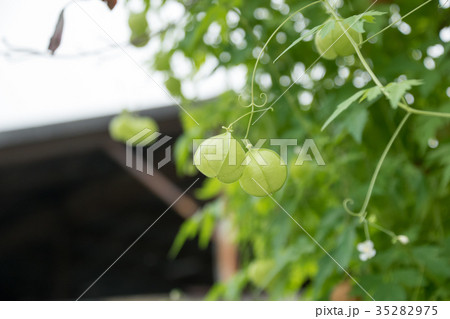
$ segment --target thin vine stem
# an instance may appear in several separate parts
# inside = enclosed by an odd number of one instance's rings
[[[268,107],[260,110],[250,111],[244,114],[235,120],[226,127],[227,130],[231,129],[234,124],[245,117],[249,115],[253,112],[254,113],[261,112],[265,112],[269,110],[273,110],[273,108],[272,107]]]
[[[369,240],[370,242],[370,234],[368,226],[368,221],[366,220],[364,220],[364,230],[366,238],[366,240]]]
[[[364,220],[367,214],[367,208],[371,198],[374,186],[380,171],[383,163],[390,149],[397,137],[399,133],[410,116],[412,114],[408,112],[403,118],[397,127],[395,131],[384,150],[378,162],[375,170],[372,176],[367,193],[366,194],[364,202],[362,207],[358,214],[351,211],[348,207],[348,203],[353,202],[347,199],[344,203],[344,207],[346,211],[352,215],[356,216],[361,217],[361,220]]]
[[[435,117],[450,118],[450,113],[440,112],[430,111],[426,111],[413,108],[404,103],[399,102],[399,107],[410,113],[419,115]]]
[[[385,31],[394,25],[398,22],[405,18],[430,2],[434,0],[428,0],[426,1],[409,12],[403,16],[402,16],[378,32],[364,40],[361,44],[361,45],[367,42],[371,39],[375,37],[381,33]]]
[[[265,43],[260,52],[255,63],[252,74],[251,83],[251,108],[252,108],[246,132],[244,139],[248,137],[249,132],[253,116],[253,113],[255,113],[254,109],[256,105],[254,102],[254,86],[256,71],[259,62],[267,46],[272,39],[283,26],[286,23],[293,17],[300,12],[305,9],[321,2],[321,0],[317,0],[297,10],[286,18],[275,30],[268,39]],[[267,97],[265,94],[266,101],[267,103]],[[262,106],[266,103],[264,103],[259,106]]]
[[[370,222],[366,222],[371,226],[383,232],[388,235],[394,239],[397,239],[398,236],[393,232],[375,223]]]

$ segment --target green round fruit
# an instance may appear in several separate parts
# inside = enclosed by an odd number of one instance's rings
[[[140,34],[146,33],[148,30],[148,24],[145,11],[137,13],[131,12],[129,16],[128,23],[130,28],[133,33]]]
[[[323,29],[316,33],[315,38],[315,44],[318,51],[325,59],[334,59],[339,56],[347,56],[355,53],[355,49],[345,33],[344,31],[345,29],[357,45],[360,45],[362,41],[362,34],[352,28],[349,28],[349,26],[346,22],[342,21],[341,22],[344,27],[344,30],[338,22],[335,22],[334,27],[328,34],[323,37]]]
[[[244,170],[242,176],[239,181],[241,186],[244,191],[251,195],[261,197],[272,194],[280,189],[285,183],[287,176],[287,166],[276,152],[268,149],[250,149],[247,153]]]
[[[152,134],[158,131],[158,125],[152,118],[148,117],[144,117],[136,115],[131,114],[125,111],[120,114],[114,117],[111,121],[109,125],[109,131],[110,135],[114,140],[126,143],[128,141],[145,130],[148,130],[148,133],[134,141],[132,141],[132,144],[135,145],[145,140],[150,144],[152,142],[157,138],[155,137],[149,141],[148,137]]]
[[[241,176],[244,169],[242,165],[245,158],[245,153],[241,146],[236,139],[234,139],[230,132],[226,132],[226,133],[215,136],[208,139],[201,143],[194,155],[194,164],[200,172],[209,177],[215,177],[223,183],[231,183],[237,181]]]
[[[149,29],[145,11],[138,13],[130,13],[128,21],[131,31],[130,39],[130,43],[136,47],[142,47],[146,45],[150,40]]]
[[[139,48],[144,46],[147,45],[150,39],[150,35],[146,33],[142,34],[138,34],[132,33],[130,37],[130,43],[134,46]]]

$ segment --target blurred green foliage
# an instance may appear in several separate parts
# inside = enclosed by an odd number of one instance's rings
[[[257,70],[255,97],[264,91],[268,96],[268,107],[307,69],[306,73],[273,105],[274,111],[268,112],[250,129],[250,140],[277,138],[298,139],[300,147],[306,138],[313,138],[327,165],[318,167],[314,162],[306,162],[301,166],[295,166],[298,148],[289,147],[289,175],[286,185],[273,197],[377,300],[450,300],[450,120],[413,115],[390,150],[379,175],[368,210],[369,219],[398,234],[407,235],[411,241],[408,245],[394,244],[389,236],[372,227],[369,231],[377,253],[375,257],[365,262],[359,260],[355,244],[365,240],[364,230],[358,220],[345,212],[342,203],[345,198],[355,199],[354,209],[360,208],[379,157],[405,111],[390,107],[391,102],[375,90],[358,94],[366,98],[363,102],[350,104],[323,132],[320,128],[341,103],[362,89],[369,89],[374,85],[356,56],[319,61],[314,68],[308,68],[319,57],[311,36],[298,43],[273,63],[274,59],[299,37],[329,18],[322,5],[316,5],[297,15],[283,27],[268,47]],[[238,103],[238,96],[249,97],[251,70],[264,43],[287,15],[312,1],[294,1],[192,0],[176,2],[186,10],[181,20],[156,35],[163,44],[152,60],[152,68],[165,74],[167,88],[198,121],[199,127],[184,112],[180,112],[185,134],[178,139],[175,152],[177,166],[181,174],[196,174],[192,164],[192,139],[205,138],[224,132],[221,128],[249,110]],[[198,235],[201,247],[207,246],[216,221],[226,219],[234,225],[230,236],[240,248],[241,269],[231,281],[214,286],[208,297],[212,299],[239,299],[244,291],[254,294],[256,299],[263,290],[272,299],[328,299],[334,287],[348,278],[341,270],[272,199],[252,197],[243,192],[237,183],[226,185],[207,179],[198,193],[199,198],[212,200],[182,227],[171,252],[174,256],[185,241]],[[393,88],[401,96],[407,89],[414,108],[450,112],[449,90],[450,76],[449,42],[444,42],[439,35],[442,29],[449,26],[449,9],[438,8],[438,1],[433,1],[361,47],[362,53],[384,85],[397,80],[422,79],[421,86],[404,85]],[[193,88],[184,84],[197,76],[207,60],[215,61],[211,72],[240,66],[247,70],[245,88],[237,92],[230,88],[212,101],[201,102],[184,96]],[[371,9],[387,13],[376,17],[374,22],[364,24],[364,39],[382,29],[393,19],[408,12],[421,4],[424,0],[400,0],[396,1],[379,1]],[[364,12],[372,2],[368,0],[345,1],[339,12],[344,18]],[[192,69],[189,74],[178,78],[171,62],[175,56],[185,57]],[[156,14],[176,0],[157,2],[150,1],[145,10]],[[235,138],[243,138],[247,124],[245,119],[233,126]],[[439,56],[429,56],[430,47],[439,44],[445,51]],[[352,293],[362,299],[369,299],[355,284]]]

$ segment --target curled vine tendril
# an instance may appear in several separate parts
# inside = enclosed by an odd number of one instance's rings
[[[250,103],[251,104],[245,104],[242,94],[241,93],[238,97],[238,101],[241,106],[245,108],[251,107],[253,106],[258,108],[262,107],[266,105],[268,101],[268,98],[266,93],[261,93],[260,95],[260,99],[261,99],[264,101],[260,104],[256,104],[253,99]]]
[[[343,201],[343,207],[346,212],[350,215],[355,217],[359,217],[361,223],[366,222],[367,211],[363,210],[364,208],[359,212],[357,213],[350,209],[349,205],[350,206],[354,204],[354,202],[352,199],[348,198]]]
[[[343,206],[346,212],[351,215],[354,216],[360,216],[360,213],[356,213],[348,207],[354,204],[354,201],[352,199],[348,198],[343,201]]]
[[[260,96],[261,100],[262,98],[264,102],[261,104],[257,104],[253,102],[251,103],[256,107],[262,107],[266,105],[268,101],[268,98],[266,93],[261,93]]]
[[[249,103],[251,104],[246,105],[244,101],[244,99],[241,93],[238,97],[238,102],[242,107],[247,108],[252,106],[253,104],[253,102]]]

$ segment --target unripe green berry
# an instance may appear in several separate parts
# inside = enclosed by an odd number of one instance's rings
[[[337,21],[335,22],[334,27],[325,37],[322,37],[323,29],[317,32],[315,36],[315,44],[318,51],[325,59],[334,59],[339,56],[347,56],[355,53],[355,49],[350,41],[344,31],[347,30],[347,32],[358,46],[362,41],[362,34],[352,28],[349,28],[349,26],[345,21],[341,21],[342,26],[343,24],[344,30]]]
[[[133,145],[137,144],[148,137],[150,134],[158,131],[158,125],[152,118],[135,115],[125,111],[120,114],[114,117],[111,121],[109,125],[109,131],[110,135],[114,140],[126,143],[130,139],[139,133],[146,129],[150,130],[149,134],[135,141]]]
[[[146,33],[148,30],[148,24],[145,11],[137,13],[131,12],[129,16],[128,23],[130,28],[133,33],[140,34]]]
[[[268,149],[250,149],[247,153],[244,171],[240,180],[240,184],[244,191],[251,195],[261,197],[269,195],[267,194],[272,194],[280,189],[285,183],[287,176],[287,166],[276,152]]]
[[[130,42],[133,45],[137,47],[143,47],[149,42],[150,38],[149,32],[149,28],[146,16],[147,12],[143,11],[138,13],[131,12],[129,16],[128,23],[131,29]]]
[[[194,164],[200,172],[209,177],[215,177],[220,181],[224,183],[231,183],[237,181],[241,176],[244,169],[242,165],[245,158],[245,153],[241,146],[236,139],[234,139],[230,132],[227,132],[210,138],[201,143],[194,155]]]

